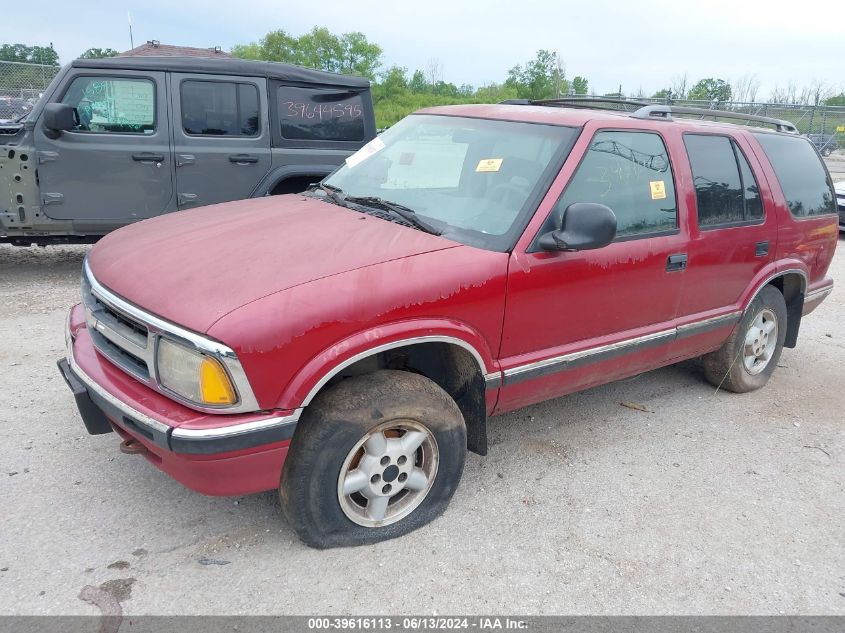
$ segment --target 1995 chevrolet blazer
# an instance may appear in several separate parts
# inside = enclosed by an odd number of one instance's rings
[[[834,285],[826,275],[838,237],[835,197],[829,175],[813,146],[784,121],[715,113],[760,124],[759,128],[683,118],[694,110],[650,105],[633,112],[602,110],[597,102],[555,102],[429,108],[407,118],[348,158],[345,164],[308,193],[227,203],[154,219],[118,230],[94,245],[83,267],[82,302],[71,310],[67,327],[68,357],[58,362],[90,434],[118,432],[124,452],[137,453],[191,489],[212,495],[236,495],[279,488],[285,515],[305,543],[318,547],[359,544],[400,536],[443,513],[461,477],[466,450],[487,454],[487,417],[700,355],[709,381],[733,392],[746,392],[765,386],[784,346],[795,347],[802,318],[817,307]]]

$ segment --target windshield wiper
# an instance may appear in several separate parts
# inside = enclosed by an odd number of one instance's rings
[[[345,202],[345,198],[343,195],[343,190],[338,187],[320,182],[312,186],[312,187],[309,191],[321,190],[330,201],[339,206],[348,207],[348,206]]]
[[[371,207],[379,208],[390,211],[399,216],[414,226],[428,233],[439,236],[442,233],[426,222],[418,218],[414,210],[406,206],[379,197],[371,196],[345,196],[344,201]]]

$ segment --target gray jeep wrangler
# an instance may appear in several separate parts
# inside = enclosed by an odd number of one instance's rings
[[[17,122],[0,125],[0,241],[20,245],[91,241],[120,226],[172,211],[250,197],[300,192],[335,169],[345,158],[376,136],[369,80],[277,63],[226,59],[155,57],[129,57],[97,60],[76,60],[61,70],[32,110]]]

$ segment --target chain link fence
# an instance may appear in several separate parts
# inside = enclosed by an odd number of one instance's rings
[[[60,66],[54,66],[25,63],[0,61],[0,122],[6,122],[13,121],[27,114],[60,69]]]
[[[797,104],[784,104],[753,102],[717,102],[686,100],[672,100],[672,105],[710,109],[725,110],[745,114],[775,118],[787,121],[795,125],[800,134],[807,135],[823,155],[827,156],[834,152],[845,150],[845,106],[836,106]],[[642,99],[642,101],[653,103],[666,103],[666,100],[656,99]]]
[[[655,104],[697,108],[708,110],[718,110],[779,119],[794,124],[801,135],[806,135],[816,146],[822,155],[828,156],[836,152],[845,155],[845,106],[835,106],[800,104],[783,104],[775,103],[726,101],[728,102],[675,99],[631,97],[618,104],[608,106],[632,112],[643,104]],[[735,119],[721,118],[715,115],[681,115],[687,117],[743,124]],[[749,125],[761,125],[750,121]],[[564,99],[579,99],[571,96]]]

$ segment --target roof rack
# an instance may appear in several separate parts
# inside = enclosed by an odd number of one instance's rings
[[[522,99],[511,99],[500,102],[500,104],[507,105],[537,105],[567,107],[591,108],[596,104],[610,104],[634,106],[640,108],[649,105],[648,103],[631,99],[604,97],[573,96],[559,98],[538,100]]]
[[[800,133],[795,125],[787,121],[775,118],[730,111],[649,103],[631,99],[604,97],[572,96],[561,98],[540,100],[520,99],[509,99],[499,103],[505,105],[538,105],[564,107],[587,108],[593,107],[597,104],[610,104],[636,106],[637,110],[632,112],[627,110],[632,118],[643,119],[655,119],[672,120],[672,114],[685,115],[696,115],[701,118],[710,117],[717,119],[731,119],[773,125],[777,131],[794,134]]]
[[[666,120],[673,120],[671,115],[676,114],[698,115],[700,118],[711,117],[715,119],[726,118],[745,121],[749,123],[754,122],[773,125],[777,131],[794,134],[798,134],[798,129],[791,123],[787,121],[770,117],[746,114],[738,112],[681,106],[655,104],[653,105],[645,105],[630,115],[632,118],[643,119],[651,119],[658,118]]]

